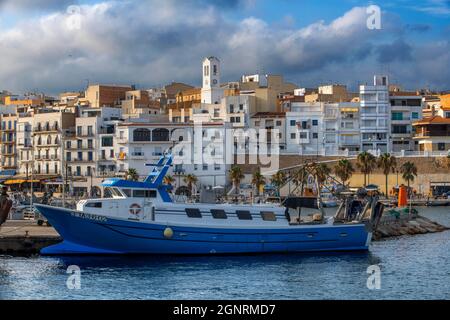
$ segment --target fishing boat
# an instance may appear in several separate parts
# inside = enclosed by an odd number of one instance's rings
[[[45,255],[92,254],[187,254],[192,255],[288,252],[338,251],[368,250],[373,230],[383,209],[377,197],[361,197],[357,195],[349,196],[339,207],[334,217],[325,217],[320,200],[311,198],[289,198],[282,204],[241,205],[227,204],[176,203],[172,199],[169,186],[163,184],[163,179],[172,164],[172,156],[166,153],[153,168],[148,177],[143,181],[129,181],[115,178],[104,180],[103,185],[107,198],[82,200],[77,203],[76,209],[63,208],[40,204],[36,204],[37,209],[59,233],[64,240],[60,243],[43,249],[41,253]],[[314,208],[317,212],[311,216],[302,215],[302,207]]]

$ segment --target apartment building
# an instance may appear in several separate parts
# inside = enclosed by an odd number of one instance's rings
[[[63,148],[63,139],[73,134],[75,125],[75,113],[56,111],[52,109],[43,108],[39,110],[33,116],[33,130],[31,135],[32,141],[34,159],[33,163],[34,171],[37,176],[50,176],[61,177],[63,173],[64,161],[62,154]]]
[[[391,145],[390,150],[394,152],[409,151],[413,151],[417,150],[417,141],[414,141],[414,128],[412,124],[422,118],[423,102],[423,97],[416,94],[416,92],[408,92],[396,91],[389,94],[391,114],[390,125],[390,141]]]
[[[389,152],[390,148],[389,136],[390,132],[390,124],[391,110],[389,101],[388,80],[388,76],[383,76],[375,75],[373,80],[373,85],[360,85],[360,119],[361,141],[361,150],[363,151],[374,150],[382,153]]]
[[[360,146],[359,131],[359,103],[326,103],[318,102],[314,103],[296,102],[291,105],[291,111],[286,113],[286,152],[304,155],[337,155],[345,151],[358,151]]]
[[[450,154],[450,118],[444,118],[440,116],[433,116],[433,117],[420,120],[414,123],[413,125],[415,129],[414,139],[418,142],[419,151],[423,151],[434,152],[432,151],[446,152]]]
[[[73,184],[74,190],[77,194],[84,193],[88,193],[92,186],[98,186],[105,177],[116,176],[116,159],[114,149],[114,140],[117,124],[121,122],[121,109],[108,107],[98,108],[85,107],[79,109],[79,116],[75,120],[75,129],[72,135],[68,135],[64,138],[66,171],[64,174],[73,179]],[[96,195],[100,191],[96,189]]]
[[[13,169],[17,169],[17,159],[16,132],[18,116],[14,114],[5,114],[0,117],[1,122],[0,131],[0,148],[1,152],[0,159],[0,165],[3,170]]]
[[[267,150],[272,150],[272,146],[274,141],[278,144],[280,153],[286,150],[286,112],[259,112],[252,115],[251,120],[250,127],[256,130],[258,139],[257,146],[259,149],[259,145],[264,142],[266,143]],[[265,130],[266,137],[261,137],[260,130]]]

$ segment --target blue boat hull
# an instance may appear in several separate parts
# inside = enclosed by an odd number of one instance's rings
[[[336,225],[314,225],[288,226],[281,228],[236,228],[214,227],[197,227],[178,225],[164,225],[156,223],[147,223],[109,218],[70,210],[41,205],[36,205],[37,209],[43,214],[64,239],[62,243],[45,248],[40,252],[45,255],[88,254],[226,254],[253,253],[288,252],[337,251],[368,250],[371,234],[364,224]],[[169,239],[164,238],[164,230],[169,227],[173,232],[173,236]]]

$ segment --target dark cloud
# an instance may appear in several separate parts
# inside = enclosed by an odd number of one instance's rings
[[[404,40],[398,39],[400,40],[394,40],[392,43],[380,45],[376,49],[378,57],[377,58],[380,63],[390,63],[396,61],[410,61],[412,57],[411,53],[412,47],[408,44],[403,41]]]

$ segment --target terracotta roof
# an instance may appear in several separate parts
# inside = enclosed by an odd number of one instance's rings
[[[444,118],[440,116],[432,116],[434,117],[425,118],[414,123],[413,124],[414,126],[432,124],[450,124],[450,118]]]

